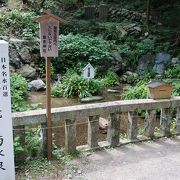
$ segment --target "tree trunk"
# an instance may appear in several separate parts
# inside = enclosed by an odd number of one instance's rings
[[[151,0],[147,0],[147,24],[149,25],[150,18],[151,12]]]

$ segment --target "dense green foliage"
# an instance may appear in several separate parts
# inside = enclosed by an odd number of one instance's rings
[[[95,79],[93,79],[89,80],[84,78],[73,71],[69,71],[63,76],[62,83],[58,85],[55,85],[52,89],[52,95],[55,97],[73,97],[71,96],[80,97],[84,97],[89,96],[100,93],[101,87],[102,89],[102,84],[99,80]]]
[[[61,35],[60,38],[60,46],[59,53],[60,57],[59,58],[61,62],[61,66],[67,68],[76,66],[78,62],[88,62],[88,61],[97,65],[109,60],[113,59],[111,57],[110,47],[109,43],[101,38],[97,37],[88,36],[86,35],[84,36],[80,34],[75,35],[71,34],[67,34],[69,35]]]
[[[40,134],[40,128],[30,128],[26,127],[25,130],[25,135],[24,140],[25,140],[23,144],[22,142],[24,141],[20,138],[22,138],[22,136],[16,135],[14,138],[14,145],[15,161],[16,163],[20,163],[24,161],[24,157],[28,158],[32,158],[42,156],[42,150]]]
[[[178,81],[172,83],[173,87],[173,95],[176,96],[180,96],[180,82],[176,82]]]
[[[130,99],[146,99],[147,97],[147,88],[145,83],[141,82],[140,81],[137,85],[132,87],[133,86],[129,86],[127,87],[122,95],[122,99],[127,99],[125,100]]]
[[[134,86],[128,86],[125,90],[122,95],[122,99],[146,99],[147,97],[147,88],[146,83],[142,81],[141,83],[141,81]],[[175,96],[180,96],[180,82],[174,81],[173,83],[172,81],[173,89],[172,95]]]
[[[15,111],[23,111],[27,110],[28,106],[25,101],[28,95],[28,85],[27,80],[20,75],[15,73],[13,74],[11,74],[11,79],[10,77],[11,85],[11,89],[12,105],[12,110]]]
[[[106,87],[110,87],[119,85],[119,82],[118,77],[116,73],[115,74],[113,70],[112,72],[111,68],[110,70],[108,70],[106,75],[105,76],[102,80],[104,86]]]
[[[6,35],[18,37],[26,39],[32,39],[38,36],[38,23],[33,22],[33,20],[36,16],[35,13],[31,12],[23,12],[16,10],[14,10],[9,12],[4,13],[0,13],[0,24],[3,24],[3,26],[0,26],[0,33],[4,35]]]
[[[115,86],[119,84],[118,79],[116,74],[111,70],[108,71],[106,76],[102,79],[91,79],[89,80],[79,75],[74,71],[73,70],[69,70],[63,77],[61,83],[52,87],[52,96],[55,97],[82,97],[80,98],[95,95],[101,93],[101,90],[105,87]]]
[[[165,78],[176,79],[174,78],[179,79],[180,79],[180,65],[170,65],[166,71],[165,71],[164,76]]]

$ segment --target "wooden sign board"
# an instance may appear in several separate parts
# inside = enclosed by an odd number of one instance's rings
[[[83,77],[89,79],[90,79],[94,78],[95,74],[95,71],[93,67],[89,62],[87,65],[83,70]]]
[[[5,180],[15,180],[14,156],[13,147],[13,133],[12,126],[11,107],[11,102],[10,87],[9,68],[8,47],[8,43],[4,41],[0,40],[0,179]]]
[[[40,22],[40,47],[41,57],[58,57],[58,52],[59,34],[59,21],[50,17]]]

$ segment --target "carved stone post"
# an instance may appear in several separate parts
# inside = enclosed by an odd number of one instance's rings
[[[112,147],[116,147],[119,143],[120,135],[120,115],[118,114],[110,114],[108,123],[108,133],[107,137],[108,141]]]
[[[161,130],[161,134],[164,136],[170,136],[171,134],[170,129],[172,118],[172,114],[171,109],[167,108],[165,109],[161,109],[161,116],[160,120]]]
[[[138,129],[137,127],[138,113],[136,112],[128,112],[128,139],[134,141],[132,140],[137,140]]]
[[[154,136],[154,132],[156,119],[156,110],[148,110],[146,111],[145,124],[145,135],[148,137],[152,137]]]
[[[98,146],[98,138],[97,138],[99,126],[99,116],[90,116],[88,122],[88,144],[90,148],[93,148]]]
[[[180,133],[180,107],[177,108],[176,121],[176,132],[179,133]]]
[[[84,9],[85,9],[84,16],[86,19],[94,19],[95,17],[95,8],[96,10],[95,6],[85,6]]]
[[[104,4],[103,4],[99,6],[99,19],[103,21],[106,21],[108,16],[108,6]]]
[[[70,119],[66,119],[65,122],[65,150],[67,153],[71,153],[70,154],[75,152],[76,150],[76,130],[75,119],[71,120]]]

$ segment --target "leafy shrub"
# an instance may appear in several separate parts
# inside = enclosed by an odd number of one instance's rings
[[[131,68],[133,71],[133,68],[136,69],[136,66],[138,62],[138,60],[141,56],[150,53],[148,54],[152,54],[158,51],[158,49],[155,45],[155,43],[153,40],[147,39],[140,41],[142,42],[137,42],[137,40],[135,38],[127,36],[123,36],[125,37],[120,38],[116,47],[117,50],[121,55],[125,61],[126,70]]]
[[[53,85],[51,89],[51,96],[54,97],[63,97],[63,88],[62,84],[55,84],[57,85]]]
[[[12,110],[15,111],[23,111],[27,110],[28,106],[25,101],[28,96],[28,84],[25,78],[24,79],[21,75],[14,73],[15,74],[11,74],[10,80],[11,84],[11,89],[12,105]]]
[[[99,93],[102,87],[102,83],[99,80],[95,79],[88,80],[74,72],[74,71],[69,70],[64,76],[61,84],[53,86],[52,91],[52,96],[57,97],[70,97],[75,96],[84,97]]]
[[[22,12],[17,10],[13,10],[13,11],[2,13],[0,15],[0,24],[2,24],[4,25],[0,27],[0,32],[4,35],[9,35],[26,39],[32,39],[35,37],[37,37],[38,29],[38,23],[33,22],[33,20],[36,16],[34,13],[30,12]]]
[[[149,53],[153,54],[151,53],[155,52],[155,45],[154,41],[149,39],[146,39],[144,40],[139,43],[138,42],[136,46],[137,48],[136,52],[137,50],[139,54],[140,55],[144,55],[148,53]]]
[[[180,82],[174,82],[172,83],[173,87],[173,95],[176,96],[180,96]]]
[[[18,163],[24,162],[24,157],[29,158],[39,157],[41,155],[42,151],[42,144],[40,136],[40,128],[32,128],[26,127],[25,130],[25,137],[23,137],[23,141],[21,136],[17,134],[14,135],[14,148],[15,158],[15,162]]]
[[[132,87],[133,86],[128,86],[125,90],[122,95],[122,99],[127,99],[125,100],[132,99],[143,99],[147,98],[147,87],[145,83],[139,82],[136,86]]]
[[[97,37],[85,36],[78,34],[76,35],[70,34],[66,35],[61,35],[60,38],[60,43],[61,43],[59,52],[61,64],[61,67],[74,67],[77,63],[78,62],[88,62],[88,61],[94,64],[101,64],[106,61],[111,60],[112,58],[110,50],[110,46],[109,43],[101,38]],[[61,71],[62,73],[62,68]]]
[[[166,71],[165,70],[164,76],[165,78],[169,78],[172,79],[173,78],[180,79],[180,65],[170,65]]]
[[[112,70],[110,70],[112,69],[108,70],[107,74],[103,80],[102,78],[102,81],[104,85],[104,86],[109,87],[110,87],[114,86],[119,85],[118,77],[116,73]]]

